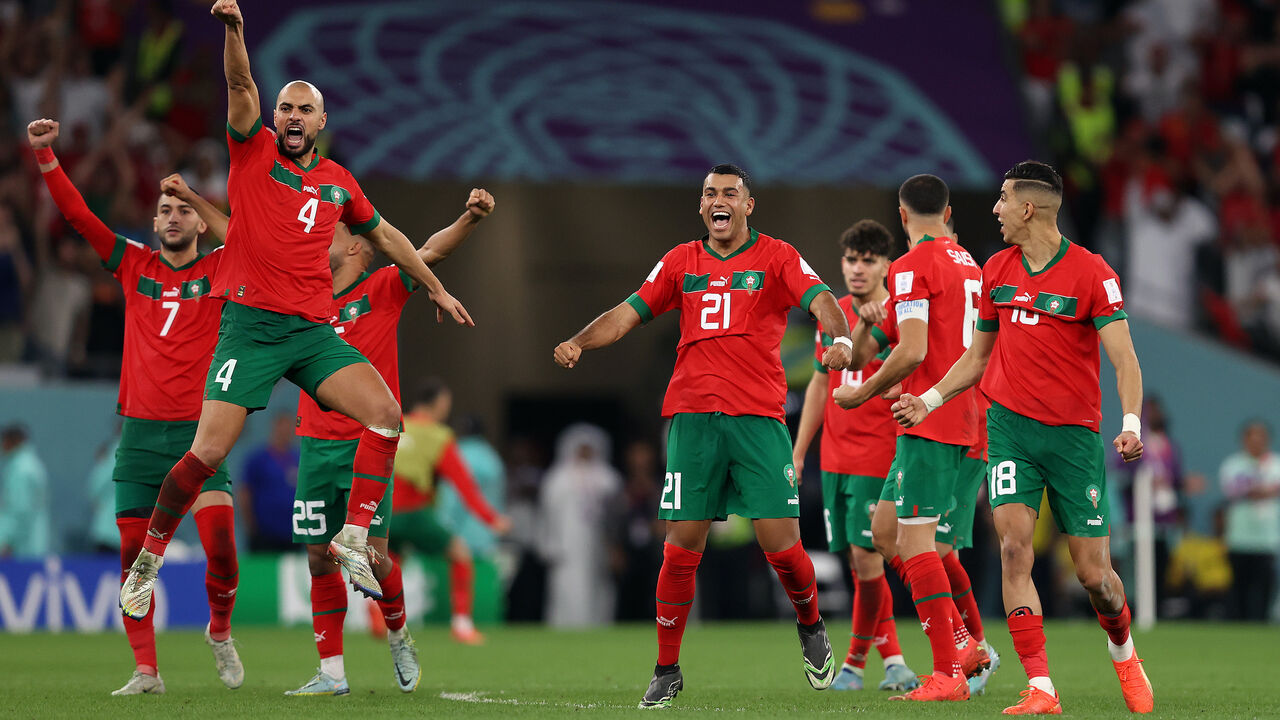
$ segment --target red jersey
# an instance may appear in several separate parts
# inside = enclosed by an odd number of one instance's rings
[[[388,266],[371,273],[365,271],[352,286],[332,296],[330,320],[338,334],[366,357],[383,378],[399,402],[397,328],[404,306],[415,286],[411,278],[394,266]],[[361,436],[364,428],[360,423],[338,412],[321,410],[315,400],[305,392],[300,392],[296,434],[314,438],[340,440],[354,440]]]
[[[994,255],[984,267],[979,329],[999,332],[980,388],[991,401],[1047,425],[1080,425],[1097,432],[1101,421],[1098,330],[1110,322],[1126,318],[1118,276],[1101,257],[1063,238],[1059,252],[1039,273],[1029,272],[1019,247],[1010,247]]]
[[[338,220],[348,225],[352,234],[360,235],[376,227],[381,219],[348,170],[316,153],[306,168],[277,151],[274,132],[262,128],[260,119],[247,136],[242,136],[228,125],[230,164],[227,195],[232,209],[226,237],[226,256],[214,284],[214,294],[238,303],[318,322],[328,322],[332,291],[332,277],[327,254]]]
[[[821,469],[827,472],[868,476],[887,477],[895,452],[896,423],[890,410],[892,402],[876,397],[853,410],[845,410],[836,405],[831,394],[842,385],[857,387],[878,370],[888,353],[884,351],[860,370],[842,370],[837,373],[830,373],[821,361],[826,349],[832,345],[834,337],[824,333],[819,323],[815,347],[815,370],[828,376],[828,387],[824,409],[823,431],[821,441]],[[852,304],[854,296],[848,295],[837,300],[851,326],[857,322],[858,315]]]
[[[640,288],[627,300],[644,321],[679,307],[681,332],[675,366],[663,404],[662,414],[722,412],[733,416],[756,415],[784,420],[786,381],[780,358],[780,346],[790,308],[795,305],[807,310],[814,297],[828,288],[791,245],[751,229],[748,242],[726,258],[712,252],[705,238],[676,246],[661,259]]]
[[[902,391],[918,397],[936,384],[971,344],[981,289],[981,272],[970,254],[951,239],[925,236],[916,246],[892,263],[889,273],[890,312],[895,322],[895,343],[897,325],[909,318],[923,319],[928,323],[926,355],[921,365],[902,381]],[[920,424],[911,428],[899,428],[899,434],[912,435],[948,444],[971,446],[977,441],[977,410],[971,388],[933,412]]]
[[[197,421],[200,416],[206,376],[216,342],[223,304],[210,296],[211,281],[225,253],[219,248],[180,267],[172,267],[159,252],[113,233],[91,212],[60,166],[44,174],[53,199],[64,216],[98,253],[104,265],[122,284],[125,300],[125,324],[123,353],[117,413],[131,418],[165,421]]]

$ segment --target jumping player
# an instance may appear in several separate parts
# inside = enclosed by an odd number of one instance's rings
[[[1030,681],[1020,702],[1004,710],[1005,715],[1060,714],[1063,709],[1048,672],[1041,604],[1031,576],[1033,560],[1032,539],[1042,497],[1046,491],[1056,525],[1066,536],[1077,574],[1108,637],[1108,648],[1128,710],[1144,714],[1154,709],[1153,691],[1130,637],[1130,614],[1121,580],[1111,566],[1104,450],[1100,434],[1099,341],[1115,369],[1124,422],[1112,445],[1126,463],[1142,457],[1140,413],[1142,402],[1141,372],[1130,335],[1118,278],[1103,259],[1068,241],[1056,226],[1063,188],[1060,176],[1047,164],[1025,160],[1007,172],[994,209],[1006,247],[984,266],[979,317],[972,345],[941,380],[923,392],[904,393],[893,408],[901,425],[915,426],[981,380],[981,390],[993,402],[988,414],[989,450],[989,494],[1001,549],[1004,602],[1013,643]]]
[[[709,233],[701,239],[676,246],[658,262],[637,292],[555,348],[554,360],[565,369],[575,367],[583,351],[608,346],[654,316],[679,308],[681,316],[676,365],[664,401],[663,416],[671,418],[666,479],[658,516],[668,521],[663,564],[658,578],[656,602],[659,652],[654,674],[640,707],[666,707],[684,686],[677,656],[694,592],[694,579],[712,520],[724,520],[730,512],[753,520],[758,541],[796,609],[806,677],[816,690],[828,687],[836,674],[827,634],[818,610],[814,568],[800,541],[795,467],[791,464],[791,442],[783,422],[786,384],[779,353],[789,308],[797,306],[813,314],[836,340],[824,353],[823,364],[832,371],[846,368],[850,355],[847,320],[831,292],[792,246],[748,227],[747,220],[755,205],[746,171],[732,165],[716,165],[703,180],[700,214]]]
[[[330,553],[348,570],[352,584],[371,596],[381,598],[381,589],[371,569],[368,527],[390,480],[399,430],[400,408],[388,386],[371,364],[329,325],[333,284],[326,254],[339,221],[380,250],[426,290],[437,307],[438,320],[447,312],[460,324],[473,324],[464,307],[447,293],[404,235],[379,216],[348,171],[315,152],[314,141],[327,120],[322,94],[307,81],[290,82],[278,93],[274,110],[275,133],[263,129],[257,88],[250,73],[241,12],[235,0],[218,0],[210,12],[226,25],[224,59],[229,101],[227,134],[231,163],[227,192],[233,208],[222,264],[214,282],[213,294],[226,298],[196,433],[189,452],[171,469],[162,486],[143,547],[121,591],[121,608],[130,617],[143,617],[149,610],[154,582],[169,540],[206,479],[214,474],[236,442],[248,412],[265,406],[276,380],[285,376],[322,404],[358,421],[362,427],[344,527],[330,544]]]
[[[124,417],[113,471],[117,524],[121,539],[122,582],[144,543],[148,518],[155,504],[164,474],[192,443],[200,410],[198,399],[213,350],[222,302],[210,297],[210,281],[223,257],[221,249],[202,255],[196,246],[197,237],[208,230],[189,201],[173,196],[173,175],[165,180],[153,224],[162,248],[157,251],[113,233],[90,211],[50,148],[59,134],[59,123],[43,118],[28,125],[28,138],[52,197],[65,218],[88,241],[125,290],[125,336],[117,413]],[[212,649],[219,677],[229,689],[241,686],[245,672],[229,632],[238,574],[230,478],[223,469],[203,481],[192,506],[207,561],[206,584],[211,616],[204,637]],[[158,672],[153,615],[149,610],[124,626],[136,662],[131,680],[112,695],[163,694],[166,688]]]

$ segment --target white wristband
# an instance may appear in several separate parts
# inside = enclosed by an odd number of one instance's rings
[[[850,338],[846,336],[835,337],[832,344],[841,344],[847,347],[852,352],[852,342]]]
[[[924,403],[928,412],[930,413],[940,407],[944,402],[941,393],[932,387],[920,396],[920,398]]]
[[[1123,416],[1122,423],[1122,432],[1131,432],[1141,440],[1141,423],[1140,418],[1135,414],[1131,413],[1127,413]]]

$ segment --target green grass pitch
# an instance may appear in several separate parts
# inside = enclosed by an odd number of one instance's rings
[[[160,665],[167,695],[114,698],[108,693],[125,683],[133,667],[124,635],[0,635],[3,716],[17,718],[188,718],[205,717],[283,720],[287,718],[476,717],[597,717],[636,716],[635,706],[649,680],[655,649],[654,630],[646,624],[591,631],[558,632],[536,627],[489,628],[487,645],[467,648],[451,643],[445,630],[433,628],[415,631],[423,668],[422,683],[413,695],[397,692],[385,642],[362,634],[348,634],[344,653],[352,695],[338,698],[285,698],[282,693],[307,681],[318,664],[309,629],[242,628],[235,631],[248,676],[242,689],[229,691],[216,679],[211,656],[199,632],[162,633],[159,638]],[[1016,699],[1026,682],[1003,625],[989,624],[989,636],[1005,660],[985,695],[963,703],[908,705],[887,702],[888,692],[813,692],[802,676],[799,646],[792,624],[695,624],[686,633],[682,659],[686,688],[667,712],[683,716],[729,713],[732,718],[856,714],[868,717],[993,718]],[[1280,718],[1280,685],[1272,676],[1280,659],[1280,628],[1257,625],[1163,624],[1153,632],[1134,635],[1156,693],[1156,718]],[[1068,718],[1127,718],[1105,647],[1105,636],[1094,622],[1050,622],[1047,635],[1050,666]],[[927,645],[915,622],[902,622],[899,626],[907,659],[918,673],[928,668]],[[837,655],[847,649],[847,624],[834,620],[830,626]],[[880,680],[878,659],[868,669],[870,685]]]

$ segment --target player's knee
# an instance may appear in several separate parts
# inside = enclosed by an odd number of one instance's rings
[[[1014,537],[1007,535],[1001,540],[1000,547],[1002,568],[1007,572],[1013,571],[1029,573],[1034,560],[1034,551],[1030,539]]]
[[[1076,576],[1082,587],[1091,594],[1102,594],[1106,592],[1110,574],[1109,569],[1095,566],[1077,565]]]
[[[896,527],[893,527],[892,532],[884,528],[875,528],[873,531],[873,545],[880,556],[887,560],[891,560],[896,553]]]

